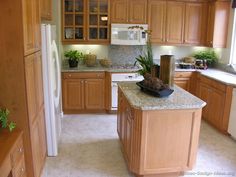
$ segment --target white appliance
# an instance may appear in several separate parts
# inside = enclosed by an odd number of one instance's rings
[[[228,131],[235,140],[236,138],[236,88],[234,88],[233,93],[231,108],[230,117],[229,122]]]
[[[148,25],[146,24],[111,24],[111,44],[118,45],[146,45],[147,39],[147,33],[144,31],[148,30]]]
[[[48,156],[58,156],[58,142],[61,130],[61,105],[60,101],[61,97],[61,79],[60,62],[56,42],[55,43],[56,37],[56,26],[52,26],[48,24],[41,24],[42,44],[42,57],[43,73],[44,93],[45,115],[46,132],[47,138],[47,150]]]
[[[138,81],[136,82],[141,81],[144,79],[143,76],[142,76],[137,73],[113,73],[112,76],[111,80],[112,80],[111,86],[112,102],[112,110],[117,110],[118,102],[118,88],[117,83],[120,82]]]

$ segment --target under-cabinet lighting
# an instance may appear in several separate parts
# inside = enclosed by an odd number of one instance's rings
[[[108,17],[106,16],[102,16],[101,19],[101,21],[108,21]]]

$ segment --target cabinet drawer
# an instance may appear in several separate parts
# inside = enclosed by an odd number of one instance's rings
[[[16,167],[14,167],[12,171],[13,177],[26,177],[27,175],[26,176],[25,161],[24,156],[22,156],[22,157],[18,163],[17,162]]]
[[[200,78],[201,82],[202,82],[210,86],[222,91],[226,91],[226,87],[228,87],[224,84],[209,78],[205,77],[206,76],[201,76],[201,80]]]
[[[175,73],[174,77],[177,78],[190,78],[192,76],[192,72],[175,72]]]
[[[10,156],[9,156],[3,161],[4,162],[0,164],[0,177],[7,177],[11,171],[11,165]]]
[[[19,160],[23,157],[24,153],[23,142],[22,137],[17,143],[14,148],[11,154],[11,157],[12,167],[15,167]]]
[[[105,73],[103,72],[82,72],[78,73],[63,73],[63,78],[66,79],[70,78],[77,79],[77,78],[79,79],[83,79],[96,78],[94,79],[99,78],[103,78],[105,77]]]

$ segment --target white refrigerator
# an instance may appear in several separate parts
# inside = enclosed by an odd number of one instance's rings
[[[42,46],[42,60],[43,74],[44,94],[45,116],[46,131],[47,139],[47,156],[58,156],[58,146],[61,129],[61,79],[60,62],[56,42],[55,43],[56,37],[56,26],[51,25],[47,24],[41,24]]]

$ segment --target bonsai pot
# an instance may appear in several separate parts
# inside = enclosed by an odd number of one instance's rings
[[[74,68],[72,67],[77,67],[78,65],[78,61],[73,59],[69,59],[68,61],[69,65],[69,67]]]

